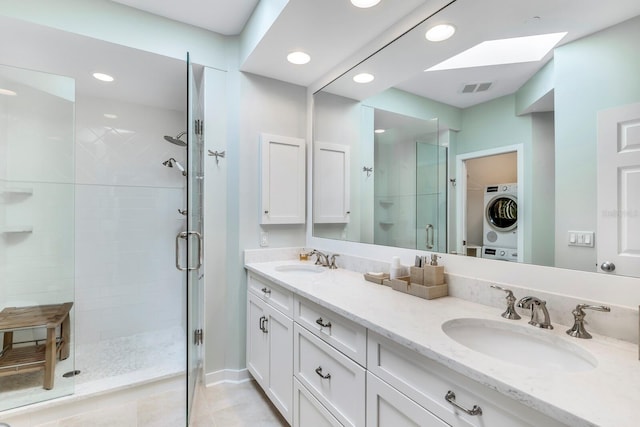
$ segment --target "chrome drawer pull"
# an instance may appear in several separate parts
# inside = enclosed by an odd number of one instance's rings
[[[331,326],[332,326],[330,321],[325,323],[321,317],[316,320],[316,322],[317,324],[324,328],[324,327],[331,328]]]
[[[458,404],[455,400],[456,396],[454,392],[449,390],[445,396],[445,400],[455,407],[459,409],[469,415],[473,416],[477,416],[482,415],[482,409],[475,404],[471,410],[465,408]]]
[[[265,287],[260,290],[266,295],[270,295],[271,291],[271,290],[266,287]]]
[[[260,330],[264,333],[268,333],[268,331],[265,324],[269,321],[268,320],[265,316],[263,316],[259,319],[260,321],[259,326]]]
[[[323,375],[322,371],[322,367],[318,367],[315,371],[321,378],[325,379],[329,379],[331,378],[331,374],[329,373],[325,375]]]

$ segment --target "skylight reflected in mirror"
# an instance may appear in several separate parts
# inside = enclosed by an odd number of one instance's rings
[[[486,66],[532,62],[541,60],[557,45],[567,32],[555,33],[487,41],[482,42],[467,50],[427,69],[424,71],[436,71],[467,68]]]

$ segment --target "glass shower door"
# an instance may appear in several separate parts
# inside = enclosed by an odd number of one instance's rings
[[[75,243],[74,239],[75,195],[75,134],[74,130],[75,82],[72,78],[41,72],[0,65],[0,345],[0,411],[72,394],[75,387],[74,377],[62,375],[75,370],[74,291]]]
[[[424,142],[420,141],[416,143],[416,249],[427,250],[433,252],[447,252],[447,190],[447,147],[438,145],[438,138],[436,133],[434,141]]]
[[[186,271],[187,313],[187,420],[189,420],[197,385],[201,378],[203,338],[202,326],[203,322],[203,289],[204,277],[203,258],[204,254],[203,227],[203,205],[204,151],[202,109],[194,67],[187,54],[188,81],[187,132],[188,137],[187,178],[187,256],[188,266]]]

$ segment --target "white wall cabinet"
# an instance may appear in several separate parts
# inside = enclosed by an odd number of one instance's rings
[[[247,317],[247,368],[286,420],[290,423],[292,422],[293,376],[293,321],[250,289],[248,294]]]
[[[313,156],[314,165],[313,190],[314,199],[313,208],[313,223],[348,223],[350,214],[350,146],[321,142],[315,142]]]
[[[261,134],[261,224],[305,224],[306,160],[305,152],[306,144],[304,139],[266,134]]]

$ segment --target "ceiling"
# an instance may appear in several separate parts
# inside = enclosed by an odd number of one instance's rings
[[[160,0],[112,0],[112,1],[157,15],[205,29],[224,35],[238,35],[244,28],[246,23],[260,0],[182,0],[178,1]]]
[[[490,39],[546,31],[571,30],[563,43],[640,14],[640,2],[636,0],[614,0],[615,7],[600,0],[482,0],[453,0],[453,4],[420,25],[419,23],[452,0],[384,0],[371,9],[357,9],[347,0],[278,0],[285,6],[241,64],[244,71],[306,87],[315,87],[346,71],[345,77],[332,84],[329,91],[356,99],[364,99],[392,86],[433,99],[464,107],[514,91],[541,67],[543,62],[442,72],[423,73],[424,69],[472,45],[480,39]],[[2,62],[25,68],[46,70],[75,78],[78,92],[108,98],[116,95],[139,103],[181,110],[184,91],[182,82],[186,74],[184,62],[61,31],[3,17],[0,21],[0,35],[7,39],[21,40],[19,44],[5,43],[0,45]],[[243,31],[260,0],[112,0],[125,5],[138,8],[178,21],[202,27],[221,34],[236,35]],[[424,27],[440,21],[453,21],[459,30],[451,41],[429,46],[424,40]],[[114,75],[139,77],[127,81],[120,79],[110,86],[97,84],[89,75],[97,68]],[[491,91],[464,97],[458,93],[463,83],[494,81]],[[303,66],[289,64],[284,57],[293,50],[304,50],[312,56],[311,62]],[[376,81],[367,85],[354,85],[347,70],[376,73]],[[359,65],[354,67],[413,26],[417,27]],[[590,11],[576,20],[576,10]],[[43,53],[36,55],[24,55],[30,51]],[[139,79],[146,75],[153,75],[154,79]],[[262,0],[271,5],[275,0]]]
[[[472,46],[480,41],[564,31],[570,33],[559,43],[563,44],[640,14],[639,0],[615,0],[609,3],[598,0],[482,0],[384,0],[370,9],[355,8],[348,0],[281,0],[283,9],[242,63],[241,70],[302,86],[320,86],[350,69],[398,37],[408,28],[417,27],[354,69],[351,74],[330,86],[330,92],[356,99],[364,99],[391,86],[463,109],[516,91],[551,58],[551,53],[541,61],[497,66],[478,67],[452,71],[422,72],[427,68]],[[257,0],[183,0],[179,2],[151,0],[111,0],[119,3],[226,35],[241,34],[254,11],[261,6]],[[458,31],[450,41],[430,44],[423,39],[426,28],[441,22],[454,22]],[[285,55],[296,50],[303,50],[311,55],[311,62],[304,66],[288,64]],[[353,85],[351,75],[362,71],[374,73],[377,79],[370,85]],[[465,84],[491,82],[490,90],[482,93],[464,94],[461,89]],[[553,107],[553,97],[549,96],[536,107],[540,112]],[[590,11],[578,19],[579,10]]]

